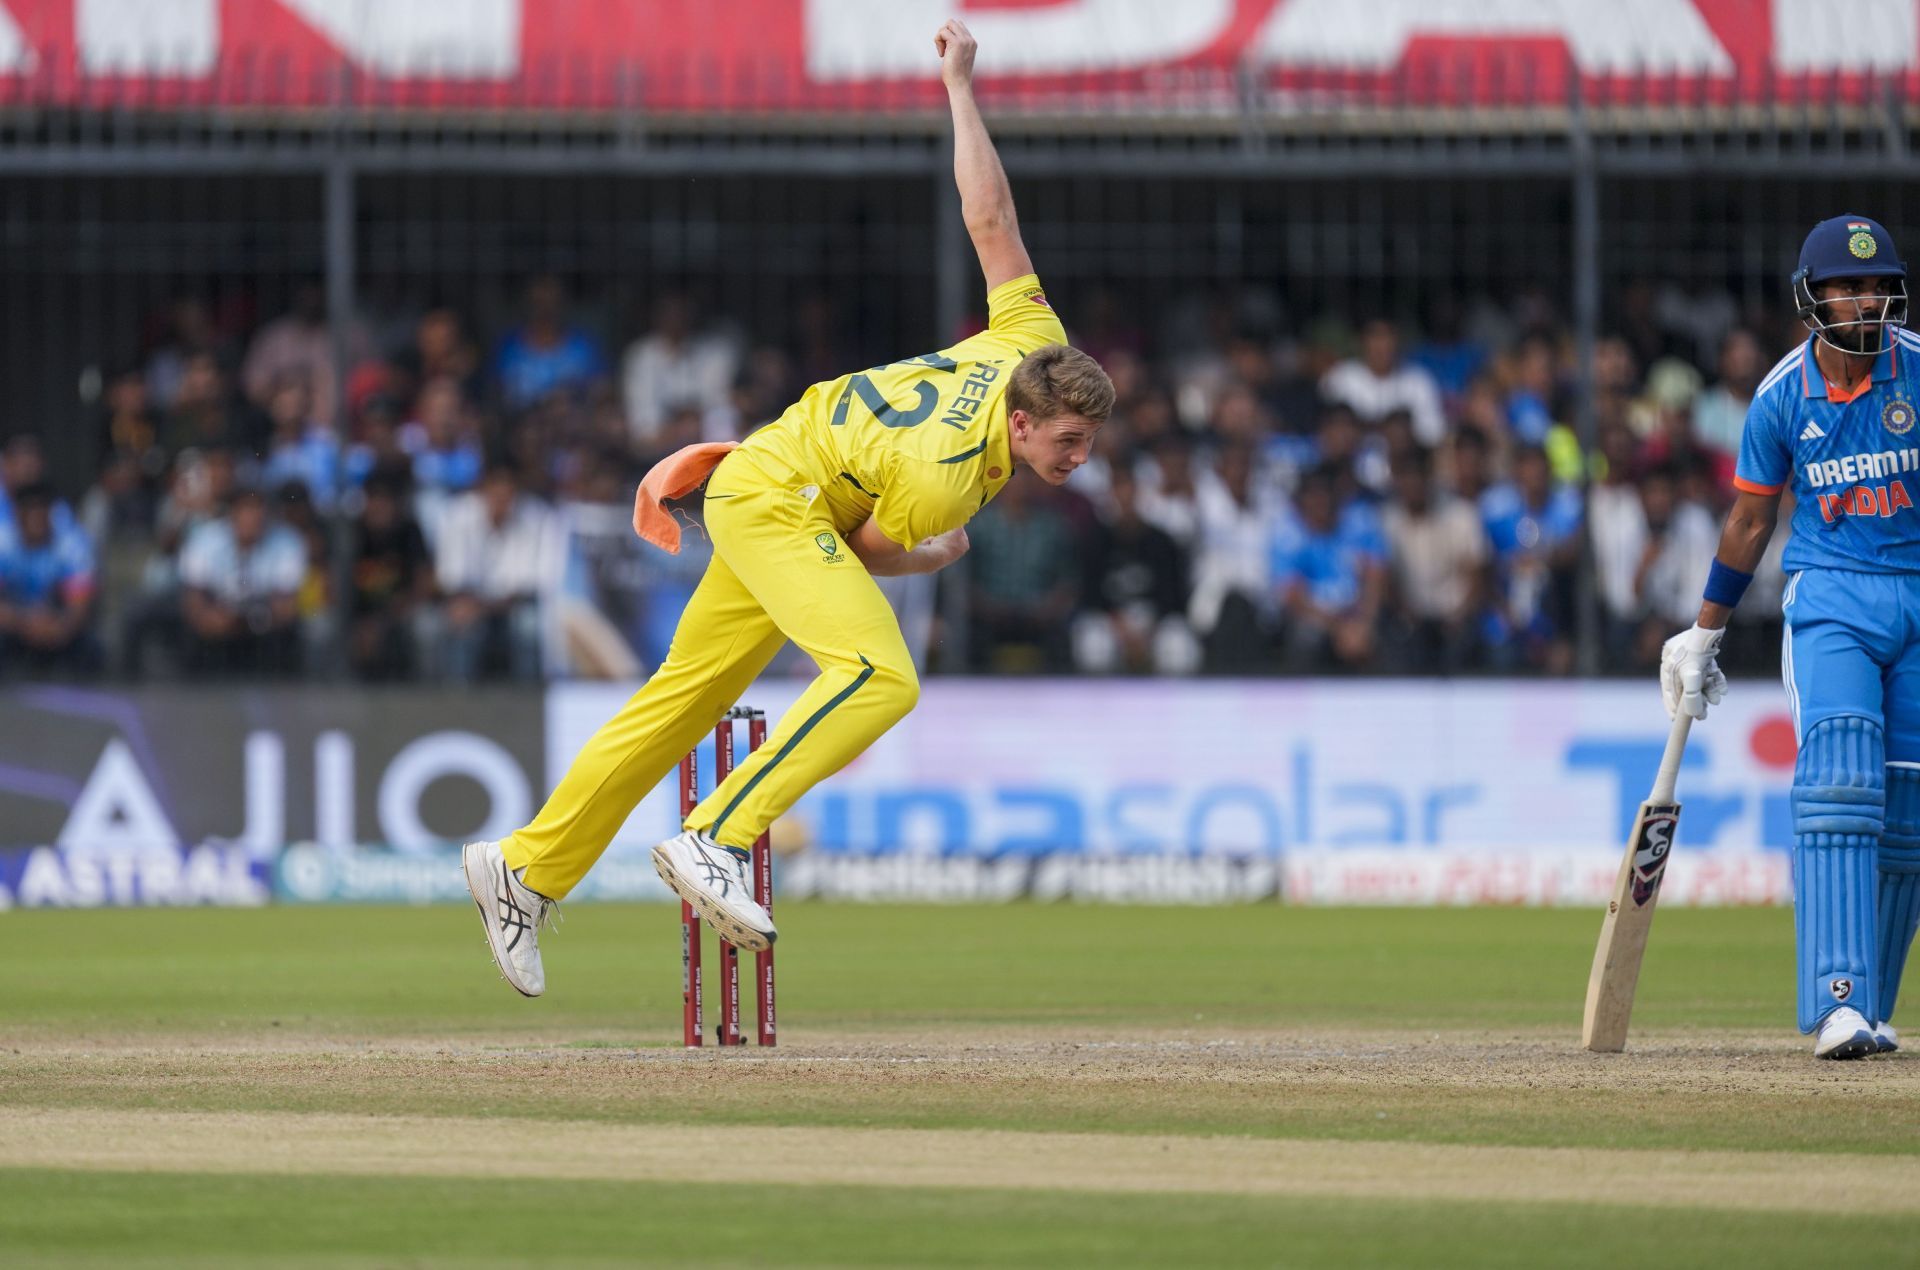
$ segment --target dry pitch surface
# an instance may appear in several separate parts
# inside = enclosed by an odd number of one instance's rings
[[[1813,1066],[1799,1044],[1761,1036],[1643,1042],[1630,1056],[1579,1054],[1558,1038],[1381,1037],[1361,1047],[1315,1035],[1048,1042],[1014,1033],[977,1040],[848,1041],[729,1053],[411,1042],[325,1046],[265,1037],[210,1046],[105,1040],[85,1047],[29,1043],[0,1058],[8,1094],[0,1109],[0,1168],[206,1173],[731,1182],[742,1177],[780,1184],[1623,1204],[1830,1215],[1920,1213],[1920,1156],[1832,1154],[1811,1171],[1803,1151],[1632,1145],[1638,1105],[1677,1090],[1831,1124],[1833,1116],[1894,1123],[1896,1152],[1920,1100],[1920,1061]],[[1502,1145],[1455,1141],[1460,1111],[1507,1103],[1584,1145]],[[1183,1116],[1214,1133],[1168,1133],[1139,1128]],[[1366,1139],[1326,1136],[1325,1118],[1342,1112]],[[1594,1106],[1617,1108],[1618,1145],[1589,1116]],[[1091,1132],[1105,1107],[1126,1131]],[[981,1119],[997,1127],[948,1127],[943,1120]]]

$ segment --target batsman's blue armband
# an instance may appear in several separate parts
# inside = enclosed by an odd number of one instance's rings
[[[1712,562],[1704,593],[1704,600],[1731,608],[1737,606],[1753,579],[1753,574],[1734,569],[1724,564],[1716,557]]]

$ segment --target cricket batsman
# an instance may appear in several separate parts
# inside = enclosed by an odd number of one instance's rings
[[[1848,1060],[1898,1048],[1891,1020],[1904,965],[1920,918],[1920,513],[1920,434],[1914,433],[1920,389],[1920,337],[1903,329],[1908,313],[1906,269],[1883,226],[1860,215],[1823,220],[1807,236],[1790,283],[1795,307],[1810,336],[1764,377],[1746,417],[1736,476],[1737,495],[1713,562],[1696,626],[1666,642],[1660,676],[1666,706],[1701,718],[1726,688],[1715,659],[1729,614],[1740,599],[1773,533],[1781,492],[1791,484],[1796,506],[1785,555],[1783,674],[1800,748],[1791,792],[1799,1028],[1815,1035],[1816,1057]]]
[[[501,841],[468,844],[462,863],[496,963],[510,985],[528,997],[545,990],[537,927],[598,859],[632,809],[723,716],[788,639],[812,655],[820,673],[765,741],[684,820],[684,831],[653,848],[654,867],[671,887],[736,946],[759,951],[777,938],[771,916],[753,900],[747,867],[752,842],[809,789],[847,764],[912,709],[920,692],[912,657],[874,577],[934,572],[957,560],[969,547],[964,525],[1024,464],[1056,486],[1084,462],[1114,400],[1114,386],[1092,357],[1070,348],[1023,246],[1008,182],[972,94],[975,38],[955,19],[933,35],[953,120],[955,180],[988,291],[989,329],[949,348],[815,384],[780,417],[739,444],[694,445],[662,461],[641,484],[634,523],[643,537],[677,551],[678,528],[659,504],[705,485],[705,524],[715,552],[658,671],[586,744],[533,822]]]

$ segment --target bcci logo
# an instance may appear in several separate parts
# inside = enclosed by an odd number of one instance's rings
[[[1853,988],[1850,978],[1836,978],[1831,983],[1830,990],[1836,1001],[1843,1002],[1847,1001],[1851,995]]]
[[[1848,225],[1849,234],[1848,245],[1850,253],[1857,258],[1863,260],[1872,258],[1877,253],[1877,243],[1866,223],[1853,222]]]
[[[1911,403],[1902,397],[1896,397],[1883,406],[1882,417],[1883,426],[1889,432],[1895,435],[1904,435],[1913,429],[1916,419],[1915,409]]]
[[[823,553],[823,561],[829,563],[840,563],[845,557],[838,552],[838,544],[834,535],[830,532],[823,532],[815,536],[814,541]]]
[[[1634,854],[1632,895],[1635,907],[1643,907],[1655,898],[1660,888],[1669,854],[1677,817],[1675,813],[1646,816]]]

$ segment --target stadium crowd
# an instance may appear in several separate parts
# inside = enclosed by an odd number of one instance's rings
[[[971,522],[972,552],[939,585],[965,588],[965,603],[938,605],[929,640],[933,670],[1009,673],[1570,673],[1583,571],[1589,568],[1607,669],[1654,667],[1662,638],[1692,621],[1726,501],[1745,407],[1766,368],[1798,334],[1774,315],[1742,314],[1731,301],[1634,286],[1624,289],[1595,355],[1597,447],[1577,443],[1573,340],[1541,295],[1438,300],[1415,326],[1376,316],[1291,323],[1267,294],[1190,296],[1158,331],[1130,324],[1114,295],[1095,292],[1071,332],[1111,372],[1119,397],[1092,462],[1059,491],[1023,475]],[[641,673],[656,661],[703,563],[697,545],[676,559],[642,548],[626,529],[632,485],[654,459],[690,441],[734,438],[774,416],[808,384],[859,364],[838,342],[829,301],[805,303],[790,341],[760,345],[679,293],[658,298],[638,338],[610,347],[579,318],[559,280],[530,280],[519,320],[484,343],[462,313],[441,307],[345,332],[340,360],[317,287],[302,288],[290,311],[250,332],[226,329],[200,300],[179,300],[151,345],[106,378],[98,398],[99,476],[82,492],[49,486],[40,437],[16,433],[0,453],[0,656],[12,674],[249,675],[451,680]],[[1780,536],[1730,635],[1727,662],[1757,669],[1778,630]]]

